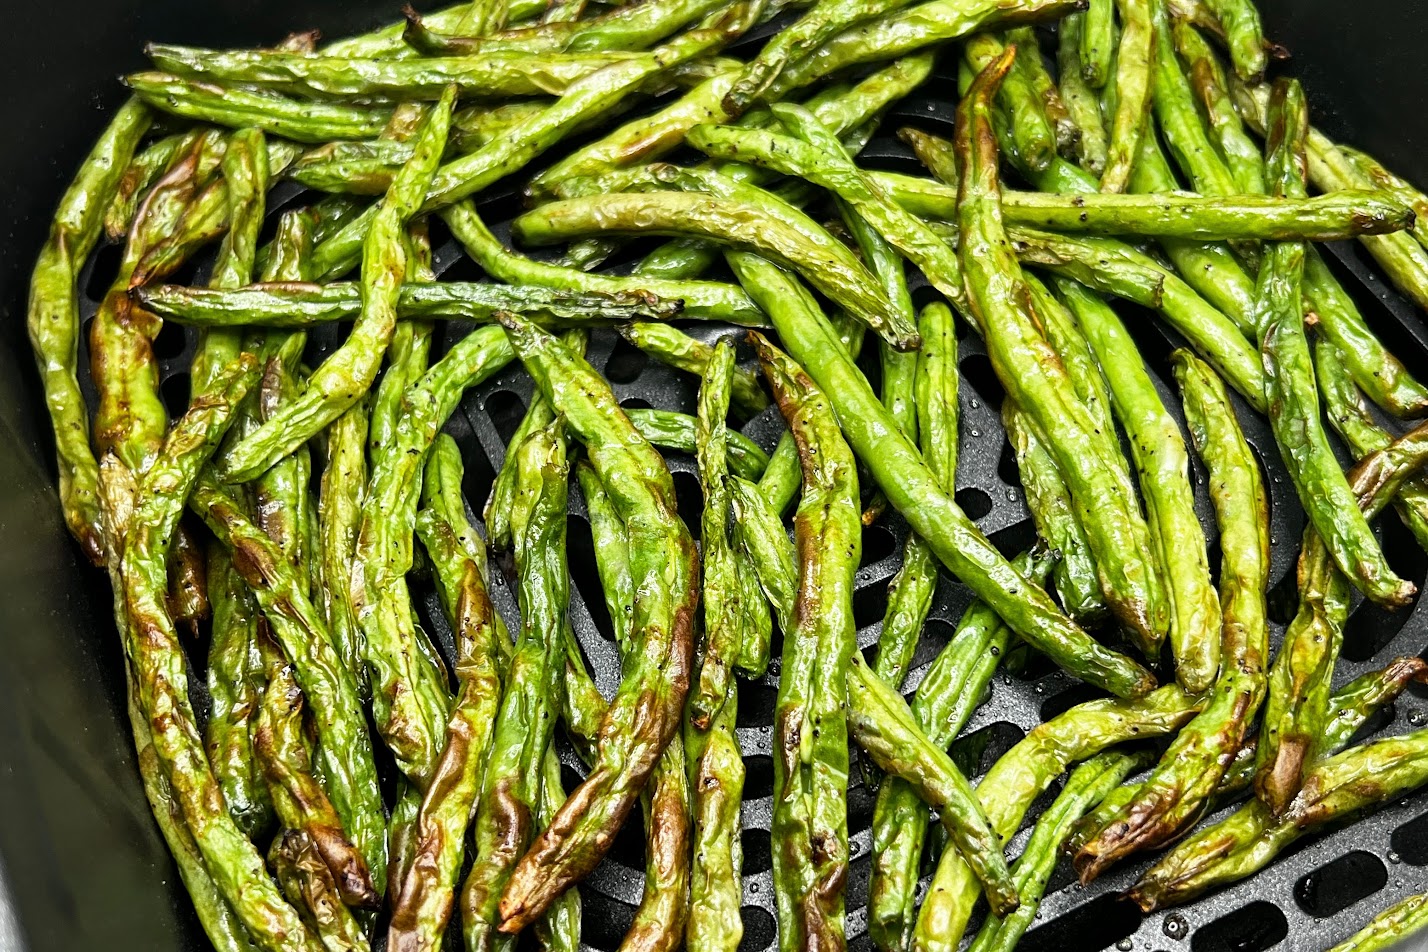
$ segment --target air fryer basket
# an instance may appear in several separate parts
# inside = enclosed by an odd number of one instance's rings
[[[341,12],[267,3],[240,9],[235,0],[200,12],[169,2],[135,4],[133,14],[84,1],[70,8],[31,9],[7,38],[9,145],[0,150],[13,226],[0,263],[8,319],[0,363],[0,604],[7,649],[1,653],[0,873],[9,901],[0,906],[0,948],[187,950],[206,946],[142,799],[123,718],[119,655],[101,575],[81,565],[57,518],[48,432],[21,324],[26,277],[59,190],[119,94],[111,74],[136,66],[142,39],[220,44],[259,44],[292,29],[318,25],[336,34],[393,14],[389,4],[365,1]],[[1428,797],[1428,791],[1409,797],[1348,828],[1304,841],[1252,879],[1182,908],[1145,917],[1117,896],[1147,864],[1125,864],[1083,890],[1062,862],[1022,948],[1091,952],[1105,948],[1208,952],[1324,949],[1350,935],[1382,907],[1428,887]],[[1428,159],[1414,148],[1428,133],[1404,125],[1428,84],[1416,70],[1414,0],[1382,0],[1370,14],[1326,2],[1269,0],[1263,4],[1271,35],[1291,48],[1322,128],[1367,148],[1419,182],[1428,182]],[[960,340],[963,422],[957,500],[1007,553],[1027,545],[1034,535],[998,414],[1001,393],[978,339]],[[772,779],[770,728],[778,662],[768,676],[740,691],[739,736],[746,758],[744,951],[775,947],[768,825]],[[959,744],[979,774],[1035,724],[1096,693],[1044,666],[1017,676],[1000,674]],[[467,458],[467,498],[479,508],[532,391],[528,376],[514,366],[467,395],[449,427]],[[643,874],[643,840],[637,816],[626,825],[606,862],[583,884],[585,944],[601,951],[616,949],[638,904]],[[1357,244],[1332,245],[1333,264],[1376,329],[1410,368],[1428,368],[1428,327],[1423,316],[1380,280]],[[582,501],[574,492],[570,520],[571,618],[601,690],[612,690],[619,676]],[[1304,520],[1265,423],[1240,403],[1240,418],[1266,469],[1272,502],[1274,639],[1293,610],[1293,569]],[[694,409],[694,380],[651,361],[608,332],[592,337],[589,354],[626,405]],[[1360,603],[1350,616],[1336,684],[1425,648],[1428,608],[1390,614]],[[945,65],[924,87],[892,110],[861,160],[872,167],[911,171],[916,162],[892,134],[902,124],[950,134],[955,74]],[[907,527],[892,513],[865,531],[854,609],[862,648],[875,642]],[[853,865],[847,892],[850,947],[870,949],[864,922],[873,796],[855,774],[849,796]],[[965,587],[944,575],[907,687],[914,687],[972,597]],[[1120,304],[1170,407],[1178,409],[1165,358],[1179,340],[1151,315]],[[193,341],[171,326],[157,340],[165,397],[175,411],[185,402]],[[1428,691],[1416,687],[1365,727],[1360,739],[1428,724]],[[1428,561],[1395,519],[1382,519],[1384,548],[1397,571],[1423,587]],[[683,516],[697,533],[700,496],[692,458],[669,454]],[[99,252],[81,275],[83,317],[90,319],[116,264],[113,250]],[[439,226],[434,226],[437,271],[471,278],[478,272]],[[481,196],[482,212],[495,225],[519,207],[513,182]],[[449,653],[452,639],[431,591],[414,587],[424,621]],[[783,425],[771,409],[745,427],[746,434],[770,448]],[[1215,542],[1202,467],[1194,475],[1201,515]],[[304,198],[287,184],[270,197],[270,212]],[[497,581],[496,605],[513,616],[513,594]],[[562,750],[569,782],[580,774],[573,752]],[[729,329],[707,325],[695,331],[711,338]],[[1027,837],[1036,808],[1012,848]],[[467,329],[453,324],[447,342]]]

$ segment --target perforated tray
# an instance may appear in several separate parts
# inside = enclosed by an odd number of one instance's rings
[[[1073,952],[1142,949],[1152,952],[1258,952],[1273,948],[1304,952],[1325,949],[1361,928],[1376,912],[1407,895],[1428,889],[1428,791],[1398,801],[1348,828],[1297,843],[1261,874],[1176,910],[1145,916],[1118,896],[1151,861],[1121,864],[1086,890],[1076,885],[1067,862],[1061,862],[1022,949]],[[1002,395],[980,341],[961,328],[962,422],[956,500],[1005,553],[1012,554],[1029,545],[1035,536],[998,412]],[[773,771],[770,742],[778,653],[768,675],[741,688],[737,733],[745,755],[743,952],[776,948],[769,832]],[[1042,666],[1016,677],[1001,672],[962,736],[983,747],[977,777],[1038,722],[1100,694],[1059,672]],[[515,364],[466,396],[448,427],[465,455],[467,500],[478,513],[531,395],[531,379]],[[616,950],[634,915],[643,883],[643,835],[637,811],[621,832],[609,856],[580,888],[585,908],[583,942],[591,950]],[[1265,421],[1236,398],[1240,420],[1265,469],[1272,505],[1272,637],[1276,646],[1294,609],[1293,571],[1304,520]],[[619,680],[616,650],[599,588],[588,521],[578,487],[572,486],[569,528],[572,622],[600,689],[608,696]],[[1332,264],[1374,328],[1409,367],[1428,368],[1428,330],[1417,311],[1378,278],[1357,244],[1331,245]],[[610,331],[592,334],[588,358],[611,382],[622,404],[693,411],[697,380],[649,360]],[[1397,657],[1420,652],[1428,638],[1428,613],[1418,604],[1396,615],[1359,602],[1349,618],[1336,686]],[[898,568],[908,527],[892,511],[865,531],[854,603],[860,648],[876,644],[891,578]],[[955,88],[955,73],[944,66],[917,94],[894,106],[860,160],[870,167],[912,172],[917,162],[891,134],[903,124],[950,136],[953,104],[935,95]],[[847,894],[849,945],[854,950],[871,950],[865,920],[874,794],[854,771],[848,796],[852,862]],[[1169,408],[1180,413],[1166,358],[1183,341],[1148,311],[1117,301]],[[944,573],[905,690],[912,692],[972,598],[967,588]],[[183,411],[194,338],[170,324],[156,340],[164,397],[172,414]],[[1416,686],[1366,726],[1357,741],[1428,725],[1428,692]],[[1384,548],[1396,571],[1423,587],[1428,561],[1394,516],[1381,519]],[[86,328],[117,267],[118,247],[102,247],[81,275]],[[667,453],[683,516],[697,537],[701,497],[692,457]],[[448,279],[478,279],[480,272],[434,220],[435,268]],[[450,659],[452,636],[431,590],[419,583],[412,588],[424,623]],[[490,222],[504,222],[518,209],[518,187],[508,183],[481,196],[481,210]],[[784,424],[772,408],[743,427],[746,435],[771,450]],[[1194,463],[1198,507],[1217,567],[1218,551],[1203,468]],[[270,195],[270,215],[310,198],[286,183]],[[332,326],[313,333],[308,358],[312,364],[342,336]],[[498,578],[492,594],[499,609],[514,623],[517,608],[510,588]],[[1059,781],[1031,810],[1010,851],[1019,852],[1037,815],[1059,788]],[[471,326],[454,321],[441,329],[434,358]],[[736,329],[714,324],[687,324],[686,330],[709,341]],[[567,743],[560,743],[568,788],[583,771]],[[861,363],[876,388],[878,366],[872,346]],[[206,262],[173,280],[202,280]],[[81,336],[81,367],[88,367],[87,333]],[[202,717],[207,697],[194,697]]]

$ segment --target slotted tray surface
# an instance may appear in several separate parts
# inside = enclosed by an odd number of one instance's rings
[[[1093,952],[1100,949],[1211,952],[1317,952],[1345,939],[1385,906],[1428,887],[1428,790],[1385,807],[1349,828],[1305,838],[1251,879],[1177,909],[1145,916],[1119,896],[1152,861],[1123,863],[1086,889],[1079,886],[1063,858],[1021,949]],[[1002,394],[980,341],[960,326],[961,432],[956,499],[987,535],[1009,556],[1031,544],[1035,535],[999,414]],[[776,949],[769,831],[773,778],[771,727],[778,667],[778,638],[769,674],[741,687],[738,732],[747,767],[744,809],[744,952]],[[1100,693],[1043,664],[1016,676],[1000,671],[957,744],[976,764],[974,780],[1036,724]],[[532,381],[516,364],[467,394],[447,428],[464,451],[467,501],[478,515],[511,435],[530,401]],[[1271,638],[1276,649],[1294,609],[1294,567],[1304,520],[1266,422],[1235,396],[1240,420],[1263,465],[1272,505]],[[643,889],[643,834],[637,810],[619,835],[609,856],[582,885],[584,946],[614,952],[630,924]],[[599,688],[609,697],[619,679],[616,650],[600,591],[584,500],[573,483],[569,517],[571,620]],[[1380,279],[1357,243],[1329,245],[1333,266],[1376,331],[1409,368],[1428,368],[1428,326],[1411,305]],[[608,331],[592,333],[587,357],[610,381],[622,404],[694,411],[696,379],[656,363]],[[1428,614],[1420,603],[1393,615],[1359,600],[1349,617],[1336,687],[1401,655],[1418,654],[1428,640]],[[868,167],[910,172],[921,168],[892,133],[905,124],[950,137],[953,104],[940,94],[955,89],[955,72],[946,61],[920,91],[892,107],[859,161]],[[854,603],[860,649],[876,645],[891,579],[898,569],[908,526],[894,511],[864,530]],[[851,950],[872,950],[865,921],[874,795],[854,769],[848,794],[851,867],[847,892],[847,934]],[[973,597],[968,589],[944,572],[904,691],[910,696]],[[1166,357],[1184,341],[1149,312],[1123,302],[1114,302],[1136,338],[1167,406],[1179,417],[1179,402]],[[186,407],[195,336],[172,324],[156,340],[164,399],[173,414]],[[1356,742],[1428,725],[1428,690],[1416,685],[1361,730]],[[101,247],[81,275],[83,321],[80,366],[88,367],[87,327],[117,267],[118,246]],[[1428,561],[1395,517],[1380,519],[1382,544],[1396,571],[1423,588]],[[668,453],[681,513],[697,538],[702,500],[692,457]],[[481,274],[436,220],[432,222],[435,268],[447,280],[478,280]],[[503,183],[479,197],[482,212],[504,240],[520,199],[516,184]],[[453,653],[452,635],[430,586],[416,582],[412,590],[423,622],[449,661]],[[743,433],[771,451],[784,425],[773,407],[743,426]],[[1197,505],[1217,571],[1219,550],[1202,466],[1194,460]],[[270,193],[269,216],[313,197],[286,182]],[[346,332],[328,326],[312,333],[307,362],[314,365]],[[511,623],[518,617],[514,595],[505,578],[493,578],[493,600]],[[1060,788],[1059,780],[1033,807],[1008,852],[1019,853],[1037,816]],[[472,325],[451,321],[439,330],[434,360]],[[738,330],[725,325],[685,323],[685,330],[708,341]],[[584,773],[571,747],[560,741],[567,788]],[[876,352],[871,337],[861,365],[878,387]],[[190,684],[201,717],[207,710],[200,677]],[[202,282],[206,262],[172,280]],[[914,272],[916,297],[931,293]],[[975,935],[982,913],[976,913],[967,935]]]

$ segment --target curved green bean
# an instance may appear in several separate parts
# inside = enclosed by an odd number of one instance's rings
[[[1184,902],[1208,890],[1243,878],[1261,869],[1291,843],[1333,821],[1369,811],[1428,783],[1428,732],[1420,731],[1350,749],[1319,764],[1307,774],[1303,789],[1278,820],[1264,803],[1257,799],[1219,823],[1201,830],[1181,843],[1140,878],[1129,895],[1146,912]]]
[[[1149,516],[1153,543],[1158,549],[1172,614],[1169,637],[1175,659],[1177,680],[1192,694],[1208,689],[1220,668],[1221,610],[1211,582],[1204,534],[1196,514],[1193,490],[1188,480],[1189,460],[1181,430],[1160,399],[1135,344],[1120,319],[1104,301],[1076,283],[1058,279],[1057,288],[1075,313],[1076,320],[1109,382],[1112,406],[1127,434]]]
[[[681,191],[653,193],[620,193],[554,202],[520,216],[513,224],[513,234],[525,242],[547,244],[593,234],[628,233],[702,237],[760,251],[801,272],[820,290],[858,316],[898,349],[913,349],[917,344],[915,328],[908,326],[904,317],[891,309],[872,276],[850,251],[804,214],[768,194],[761,205]]]
[[[1174,685],[1160,688],[1138,701],[1102,700],[1084,703],[1038,726],[991,767],[977,787],[978,796],[996,832],[1004,841],[1014,834],[1031,803],[1070,764],[1089,757],[1116,744],[1175,732],[1192,717],[1201,702]],[[975,878],[957,850],[947,850],[942,855],[918,917],[912,947],[920,952],[952,952],[957,949],[980,890]]]
[[[982,74],[959,107],[956,143],[961,179],[959,256],[971,308],[984,335],[993,366],[1011,398],[1031,417],[1066,479],[1098,566],[1107,607],[1149,652],[1164,638],[1167,618],[1161,609],[1164,597],[1148,544],[1148,533],[1139,509],[1120,492],[1109,455],[1094,433],[1094,421],[1074,390],[1061,361],[1042,335],[1027,302],[1028,291],[1002,225],[999,204],[997,148],[991,125],[991,97],[1002,74],[1011,67],[1011,52]]]
[[[32,274],[27,317],[28,334],[38,365],[56,443],[60,499],[67,526],[88,558],[97,564],[104,558],[98,495],[98,466],[89,443],[88,413],[77,379],[77,352],[80,323],[76,283],[79,271],[99,237],[104,210],[118,188],[136,148],[152,122],[149,110],[133,99],[121,108],[89,153],[61,199]]]
[[[545,756],[555,723],[554,707],[564,669],[566,611],[569,595],[565,541],[568,474],[563,421],[558,418],[549,426],[535,432],[516,450],[519,487],[512,522],[523,621],[509,667],[474,822],[475,863],[461,890],[462,927],[467,949],[491,949],[498,943],[499,903],[523,850],[535,834],[533,818],[539,802]]]
[[[1139,152],[1139,143],[1148,126],[1152,103],[1152,78],[1156,56],[1155,29],[1150,0],[1117,0],[1122,27],[1115,57],[1115,75],[1110,79],[1114,100],[1106,166],[1100,181],[1100,190],[1104,192],[1124,192],[1129,183],[1132,169]]]
[[[824,394],[796,364],[761,337],[753,338],[767,380],[797,442],[804,487],[795,520],[799,581],[790,628],[786,632],[774,722],[775,746],[772,836],[780,948],[786,950],[842,946],[844,933],[843,882],[847,877],[848,683],[855,643],[852,597],[861,537],[856,465]]]
[[[570,796],[514,870],[500,903],[501,931],[515,933],[542,913],[554,899],[593,868],[612,844],[612,834],[627,815],[660,755],[677,731],[689,685],[693,648],[693,614],[697,597],[697,560],[689,533],[678,518],[671,478],[657,452],[635,432],[609,389],[590,366],[561,347],[554,338],[516,316],[502,316],[509,338],[546,398],[585,445],[589,459],[628,530],[631,579],[634,584],[630,644],[621,685],[601,723],[595,761],[589,776]]]
[[[1132,799],[1109,817],[1097,817],[1100,831],[1079,847],[1074,861],[1084,883],[1126,855],[1170,842],[1204,814],[1235,753],[1242,747],[1265,692],[1264,664],[1268,651],[1268,624],[1265,597],[1270,569],[1268,503],[1257,460],[1241,432],[1224,386],[1207,366],[1182,349],[1173,356],[1176,377],[1181,386],[1189,427],[1210,475],[1211,494],[1221,531],[1221,602],[1223,606],[1223,661],[1217,681],[1202,711],[1185,726]]]
[[[1301,243],[1278,243],[1268,246],[1258,285],[1260,346],[1266,372],[1270,421],[1287,468],[1310,521],[1342,570],[1365,595],[1387,607],[1401,607],[1412,597],[1416,587],[1399,577],[1387,563],[1368,523],[1360,512],[1323,431],[1309,348],[1303,324],[1301,285],[1305,249]],[[1303,142],[1307,127],[1307,107],[1297,83],[1277,83],[1270,109],[1268,174],[1274,191],[1281,194],[1303,194]]]
[[[415,143],[412,159],[403,168],[380,205],[363,247],[363,306],[350,336],[312,373],[305,391],[236,445],[220,465],[221,478],[232,482],[250,480],[343,414],[373,382],[396,325],[396,302],[409,264],[404,235],[405,223],[418,210],[444,148],[455,91],[449,88],[427,117]]]
[[[747,254],[729,257],[736,274],[766,309],[784,344],[829,397],[845,434],[890,501],[928,543],[945,566],[994,608],[1020,636],[1088,681],[1127,696],[1141,696],[1154,686],[1154,677],[1126,657],[1102,648],[1055,608],[1054,603],[1001,556],[944,491],[913,445],[898,430],[806,290],[782,271]]]

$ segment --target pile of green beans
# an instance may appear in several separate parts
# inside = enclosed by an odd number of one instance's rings
[[[1011,951],[1031,926],[1061,850],[1085,883],[1133,855],[1175,843],[1128,891],[1146,912],[1250,876],[1300,836],[1428,784],[1428,734],[1347,742],[1428,666],[1408,657],[1334,690],[1353,593],[1400,612],[1417,592],[1386,560],[1372,522],[1388,511],[1428,550],[1428,411],[1428,385],[1377,336],[1314,243],[1359,239],[1408,298],[1428,307],[1428,197],[1374,158],[1312,129],[1300,84],[1277,77],[1253,0],[560,0],[464,0],[452,7],[320,47],[311,32],[259,51],[159,45],[62,198],[35,266],[27,321],[54,430],[59,505],[82,554],[109,573],[142,785],[206,935],[222,952],[509,950],[526,928],[544,950],[581,948],[579,889],[639,805],[646,843],[645,889],[622,950],[734,952],[743,940],[741,680],[773,687],[772,869],[780,950],[846,948],[852,746],[875,801],[866,929],[879,952]],[[986,347],[1035,539],[1010,559],[959,506],[960,335]],[[1040,723],[973,782],[956,743],[1005,662],[1035,654],[1105,695]],[[1262,413],[1306,516],[1293,621],[1271,652],[1268,492],[1242,423]],[[865,168],[858,156],[891,104],[923,86],[946,50],[960,69],[955,136],[898,129],[929,175]],[[602,694],[573,630],[570,519],[587,521],[620,679]],[[495,375],[534,382],[495,468],[462,460],[462,398]],[[862,530],[894,509],[909,528],[868,658],[855,631]],[[618,340],[688,378],[699,390],[685,406],[638,407],[586,357]],[[165,322],[196,329],[187,411],[170,421],[155,346]],[[79,274],[101,242],[122,244],[119,270],[88,327],[90,389],[81,385]],[[1428,921],[1423,896],[1389,909],[1340,949],[1377,949]],[[939,591],[954,583],[971,592],[950,642],[919,655]],[[1121,300],[1154,311],[1185,343],[1158,365]],[[441,281],[429,229],[442,224],[483,280]],[[528,203],[507,231],[486,226],[481,202],[519,181]],[[687,524],[666,455],[695,459],[702,512]],[[195,712],[181,630],[203,639],[210,710]],[[287,179],[304,187],[260,247],[271,189]],[[1017,857],[1004,852],[1034,802],[1067,775]],[[213,247],[204,287],[171,283]],[[582,780],[568,787],[560,738],[583,760]],[[784,26],[756,45],[734,42],[779,15]],[[1211,809],[1249,797],[1222,821],[1195,829]],[[635,249],[645,256],[608,274],[598,264]],[[975,938],[963,935],[982,896],[990,910]],[[1192,456],[1209,476],[1198,511]],[[318,329],[341,342],[314,355]]]

